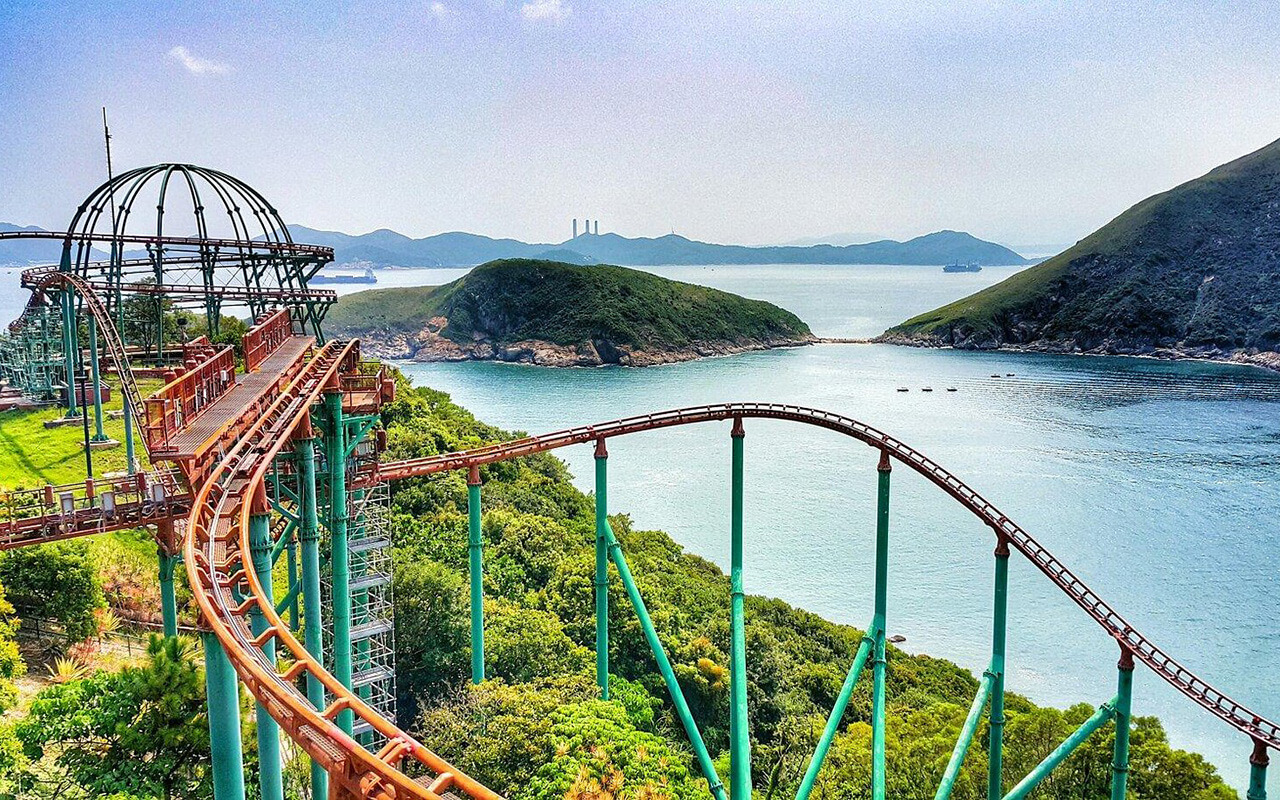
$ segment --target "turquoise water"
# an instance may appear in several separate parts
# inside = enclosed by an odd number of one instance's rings
[[[722,401],[790,402],[836,411],[875,425],[928,453],[1020,523],[1147,635],[1209,681],[1264,714],[1280,716],[1280,703],[1269,689],[1280,632],[1274,513],[1280,509],[1280,376],[1251,368],[1132,359],[971,353],[835,344],[749,354],[662,367],[559,370],[486,363],[406,365],[415,380],[444,390],[488,422],[535,433],[667,408]],[[779,422],[749,421],[747,429],[747,590],[779,597],[839,621],[863,626],[870,620],[875,455],[866,447],[828,432]],[[988,657],[992,535],[940,492],[901,468],[894,473],[889,633],[905,635],[908,650],[945,656],[980,673]],[[652,271],[779,302],[805,318],[821,336],[863,336],[1007,275],[1012,269],[944,277],[935,267],[664,267]],[[611,505],[643,527],[664,529],[688,549],[726,565],[728,556],[728,424],[701,426],[626,437],[610,444]],[[1044,703],[1102,702],[1114,694],[1116,646],[1037,572],[1015,555],[1011,571],[1009,688]],[[1160,715],[1176,744],[1203,752],[1242,787],[1250,743],[1141,669],[1135,681],[1135,713]],[[562,451],[580,487],[590,490],[591,447]]]

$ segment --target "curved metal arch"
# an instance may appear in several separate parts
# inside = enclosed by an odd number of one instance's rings
[[[935,484],[993,530],[999,540],[1017,550],[1081,608],[1121,646],[1176,689],[1241,732],[1272,749],[1280,750],[1280,725],[1256,713],[1198,677],[1137,630],[1042,545],[983,496],[935,462],[899,440],[852,418],[803,406],[740,403],[694,407],[617,420],[599,425],[575,428],[467,451],[384,465],[379,474],[390,480],[470,467],[617,436],[687,424],[745,418],[777,419],[812,425],[850,436],[892,457]]]

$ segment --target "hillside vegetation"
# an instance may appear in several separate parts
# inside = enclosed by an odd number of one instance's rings
[[[1062,254],[976,294],[918,316],[886,332],[886,340],[914,344],[941,344],[967,348],[992,348],[1010,345],[1051,351],[1247,357],[1280,349],[1280,140],[1173,189],[1144,200]]]
[[[562,365],[617,364],[639,365],[684,360],[700,356],[806,343],[813,338],[808,326],[793,314],[771,304],[622,267],[517,259],[491,262],[446,285],[436,287],[376,289],[343,297],[328,315],[325,328],[335,335],[360,337],[372,352],[386,356],[430,360],[492,359]]]

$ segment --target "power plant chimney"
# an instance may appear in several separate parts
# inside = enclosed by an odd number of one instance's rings
[[[594,221],[594,230],[593,232],[595,235],[599,235],[599,229],[598,227],[599,223],[598,219]]]
[[[576,239],[578,235],[578,222],[577,218],[573,218],[572,225],[573,223],[573,238]]]

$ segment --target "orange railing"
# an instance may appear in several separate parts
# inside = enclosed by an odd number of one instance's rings
[[[171,437],[189,425],[207,408],[235,385],[235,364],[233,347],[228,346],[210,354],[200,363],[188,363],[180,374],[173,378],[153,396],[145,401],[146,420],[144,435],[150,451],[159,452],[166,450]]]
[[[292,335],[292,322],[288,309],[283,308],[272,312],[261,318],[255,324],[245,335],[243,339],[245,369],[246,373],[253,372]]]

